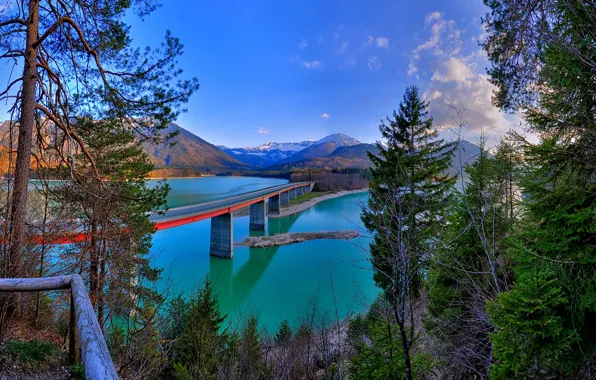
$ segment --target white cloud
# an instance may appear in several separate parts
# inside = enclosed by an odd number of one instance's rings
[[[430,92],[432,92],[433,93],[429,93],[429,91],[425,91],[423,94],[422,99],[423,97],[424,101],[430,101],[438,99],[442,96],[442,93],[440,91],[436,90]]]
[[[462,44],[460,39],[461,31],[456,29],[454,20],[444,20],[442,12],[433,12],[426,17],[425,22],[425,28],[430,28],[430,35],[427,40],[420,44],[413,50],[408,75],[413,75],[417,70],[417,63],[422,53],[426,51],[430,51],[436,56],[454,56],[460,52]]]
[[[257,133],[262,134],[269,134],[270,130],[266,128],[260,127],[257,131]]]
[[[377,37],[376,42],[376,46],[380,48],[388,48],[389,44],[388,38],[386,37]]]
[[[470,87],[472,82],[476,76],[475,72],[475,65],[472,63],[468,63],[466,59],[461,57],[451,57],[445,62],[441,63],[439,70],[435,71],[431,79],[432,81],[436,81],[444,83],[450,82],[454,82],[463,87],[468,88]]]
[[[337,54],[341,54],[345,52],[349,45],[350,44],[346,41],[343,41],[340,47],[336,52]]]
[[[306,48],[308,45],[308,41],[305,39],[304,39],[300,42],[299,47],[301,50]]]
[[[302,59],[298,56],[297,55],[292,57],[290,61],[294,63],[299,64],[298,65],[308,69],[317,69],[322,67],[322,63],[321,62],[317,60],[307,61]]]
[[[357,61],[357,59],[355,55],[350,55],[346,60],[346,65],[344,66],[351,67],[352,67],[356,65]]]
[[[427,24],[431,22],[436,20],[440,20],[443,16],[443,13],[436,11],[435,12],[428,14],[425,20],[426,25]]]
[[[320,68],[322,64],[318,60],[314,60],[312,61],[302,61],[301,64],[304,67],[308,69],[316,69]]]
[[[330,118],[331,116],[327,113],[322,113],[320,116],[321,118],[326,119]]]
[[[365,46],[372,46],[373,44],[380,48],[388,48],[389,46],[389,41],[388,37],[384,37],[380,36],[381,37],[375,37],[371,35],[367,35],[367,42],[366,40]]]
[[[443,13],[435,12],[428,15],[425,21],[426,39],[412,51],[412,56],[408,70],[408,75],[426,75],[426,78],[419,78],[427,84],[422,98],[430,102],[429,110],[436,123],[448,127],[453,127],[454,112],[450,107],[464,108],[465,127],[462,131],[462,137],[474,141],[481,128],[492,143],[496,142],[499,136],[505,133],[511,126],[511,118],[501,112],[492,105],[491,99],[494,87],[489,81],[482,68],[487,65],[487,58],[481,48],[475,48],[462,52],[462,32],[456,28],[456,23],[452,20],[445,20]]]
[[[382,64],[379,58],[375,56],[373,56],[369,58],[367,64],[368,68],[372,71],[379,71],[382,66]]]

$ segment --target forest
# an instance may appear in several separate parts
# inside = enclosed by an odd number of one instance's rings
[[[154,230],[147,213],[165,208],[168,184],[149,187],[146,180],[154,168],[141,144],[164,142],[163,130],[200,86],[195,78],[186,79],[175,60],[182,54],[182,43],[168,32],[161,47],[147,52],[132,48],[125,12],[147,15],[156,8],[152,1],[21,1],[14,14],[3,14],[0,23],[2,61],[19,57],[25,61],[23,75],[7,85],[0,98],[12,104],[10,149],[0,151],[1,167],[9,173],[0,190],[0,278],[44,277],[78,273],[82,278],[120,379],[596,379],[596,79],[596,3],[579,0],[484,0],[489,10],[482,20],[487,36],[481,43],[490,63],[487,74],[495,89],[493,104],[504,112],[522,114],[526,133],[510,131],[493,147],[480,135],[480,156],[471,164],[463,163],[468,180],[446,173],[459,142],[443,140],[418,87],[403,88],[403,99],[378,127],[386,145],[378,143],[379,154],[369,154],[371,169],[313,173],[308,170],[294,173],[291,180],[318,180],[325,191],[349,184],[354,189],[368,186],[370,195],[360,214],[372,241],[366,252],[380,294],[366,312],[344,318],[320,312],[314,304],[305,307],[298,321],[284,321],[270,333],[260,323],[258,313],[249,310],[236,321],[221,312],[212,279],[206,276],[189,296],[157,285],[165,280],[164,269],[153,266],[150,252]],[[0,371],[9,378],[42,371],[50,378],[84,378],[84,367],[67,359],[70,309],[66,293],[58,292],[0,293]],[[71,230],[75,220],[77,231],[87,237],[63,248],[51,243]],[[466,104],[452,104],[453,129],[466,128]],[[28,185],[32,167],[39,179],[34,188]],[[66,85],[78,82],[78,93]]]

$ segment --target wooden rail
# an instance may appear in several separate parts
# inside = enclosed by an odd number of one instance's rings
[[[69,358],[77,364],[81,358],[85,370],[86,380],[118,379],[117,373],[95,314],[80,274],[41,278],[0,278],[0,292],[25,292],[71,289],[71,306],[69,352]]]

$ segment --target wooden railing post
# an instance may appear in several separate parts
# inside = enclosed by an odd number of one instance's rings
[[[82,361],[84,364],[85,374],[87,379],[98,380],[106,380],[119,379],[111,357],[104,337],[96,317],[95,312],[89,299],[87,290],[80,276],[76,274],[71,276],[71,290],[74,301],[78,338]]]
[[[78,336],[76,320],[74,298],[71,292],[70,303],[70,312],[69,335],[69,360],[70,364],[80,365],[80,351],[78,345]]]
[[[119,378],[111,357],[105,340],[89,298],[87,290],[80,275],[73,275],[42,278],[0,278],[0,292],[28,292],[66,289],[71,288],[70,322],[69,329],[69,358],[73,364],[83,363],[85,375],[88,380],[113,380]]]

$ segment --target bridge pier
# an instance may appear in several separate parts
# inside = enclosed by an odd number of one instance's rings
[[[295,188],[288,190],[289,195],[289,199],[291,200],[295,200],[296,198],[296,188]]]
[[[285,191],[280,193],[280,204],[283,205],[288,205],[289,203],[289,191]]]
[[[304,186],[304,193],[308,193],[311,192],[311,188],[310,185],[306,185],[308,186]]]
[[[265,201],[261,201],[250,205],[250,230],[265,231],[266,215],[266,210]]]
[[[210,255],[227,258],[233,258],[233,214],[232,212],[217,216],[211,218],[211,228],[210,251]]]
[[[268,199],[268,211],[269,215],[279,215],[280,213],[280,195],[278,194],[273,196]]]
[[[303,187],[299,187],[295,189],[296,191],[296,195],[297,197],[302,195],[303,193]]]

